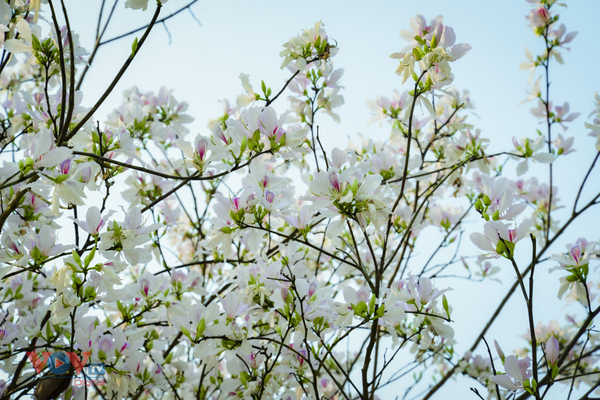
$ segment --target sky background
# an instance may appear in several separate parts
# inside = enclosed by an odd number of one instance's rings
[[[512,149],[511,137],[535,137],[539,122],[528,111],[535,103],[519,104],[528,94],[528,72],[519,71],[519,64],[525,60],[525,46],[537,52],[542,50],[543,41],[535,37],[524,18],[531,8],[526,1],[485,2],[481,1],[381,1],[377,2],[331,1],[276,2],[255,0],[251,2],[233,1],[201,1],[190,7],[201,24],[187,10],[155,28],[123,78],[96,115],[101,122],[111,109],[120,105],[123,90],[136,85],[143,91],[158,91],[162,85],[174,90],[175,98],[190,102],[189,113],[196,119],[190,126],[193,137],[197,133],[208,134],[207,121],[223,114],[218,100],[226,98],[233,102],[242,91],[239,74],[247,73],[256,90],[262,78],[276,93],[290,75],[289,71],[280,69],[282,44],[319,20],[323,21],[329,37],[337,40],[340,51],[333,60],[335,67],[346,69],[342,82],[345,105],[336,110],[342,121],[338,125],[323,113],[317,120],[326,151],[345,145],[348,138],[357,138],[358,133],[381,140],[388,138],[389,129],[366,125],[371,115],[364,102],[380,94],[391,98],[394,89],[405,90],[395,72],[398,62],[388,57],[407,45],[399,36],[401,30],[407,28],[411,17],[421,12],[428,20],[439,14],[444,15],[444,22],[454,28],[458,43],[467,42],[474,48],[463,58],[452,64],[455,88],[469,90],[479,118],[472,116],[468,119],[491,140],[490,152]],[[598,66],[597,19],[600,14],[600,1],[569,1],[569,9],[555,6],[569,31],[579,31],[570,51],[561,50],[566,65],[551,64],[551,100],[558,105],[568,100],[572,110],[583,113],[565,134],[557,127],[553,132],[575,137],[576,153],[557,161],[555,180],[561,201],[567,207],[559,219],[564,221],[581,179],[595,155],[594,143],[583,126],[594,106],[594,92],[600,89]],[[438,286],[456,288],[448,296],[453,306],[458,352],[462,354],[471,344],[514,280],[509,263],[499,261],[502,283],[473,284],[460,280],[439,281]],[[85,106],[92,106],[130,54],[134,35],[101,47],[83,86]],[[563,322],[563,313],[581,313],[581,307],[574,304],[563,310],[564,303],[556,299],[559,273],[548,275],[547,270],[553,262],[539,264],[535,304],[536,320],[546,323],[554,317]],[[516,293],[486,337],[490,341],[498,339],[506,351],[526,344],[519,336],[526,331],[526,316],[523,299]],[[100,0],[66,0],[71,25],[87,49],[92,49]],[[146,12],[125,9],[121,0],[105,35],[107,39],[143,25],[151,19],[154,7],[152,0]],[[570,230],[566,239],[560,241],[554,252],[563,251],[562,245],[582,236],[598,241],[598,211],[592,211]],[[473,381],[459,380],[447,384],[436,398],[459,399],[475,397],[467,389],[478,384]],[[189,1],[169,0],[160,16],[167,16]],[[547,180],[547,166],[531,169],[528,175]],[[583,201],[598,187],[598,172],[590,177],[590,191],[584,191]],[[390,389],[389,394],[398,394],[410,383],[406,381]],[[287,105],[285,93],[275,106],[280,113]],[[515,162],[508,162],[506,176],[513,177]],[[474,229],[482,229],[482,221],[472,217]],[[474,248],[468,244],[465,249],[473,254]]]

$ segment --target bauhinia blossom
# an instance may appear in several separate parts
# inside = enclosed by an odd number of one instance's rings
[[[531,360],[529,357],[519,360],[514,355],[510,355],[505,358],[504,365],[506,373],[505,375],[496,375],[490,378],[495,383],[511,391],[520,392],[524,390],[525,382],[528,382],[532,375],[530,370]]]
[[[516,243],[523,239],[528,235],[533,224],[532,219],[526,219],[518,225],[508,224],[499,221],[489,222],[484,225],[484,234],[476,232],[470,235],[471,241],[480,249],[485,252],[479,256],[479,260],[490,258],[497,258],[501,256],[508,258],[514,257],[514,250]]]

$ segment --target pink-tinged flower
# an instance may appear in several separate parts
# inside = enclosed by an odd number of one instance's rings
[[[559,29],[550,31],[550,36],[553,36],[558,42],[560,47],[563,47],[564,44],[568,44],[569,43],[577,36],[578,32],[576,31],[569,32],[567,35],[566,32],[566,26],[563,24],[559,25]],[[569,50],[570,49],[565,47],[565,49]],[[562,37],[566,34],[565,38]]]
[[[330,190],[338,194],[341,194],[343,188],[342,187],[342,183],[340,182],[340,178],[338,174],[334,171],[330,172],[328,177],[330,186]]]
[[[100,230],[104,226],[108,219],[115,211],[109,211],[103,218],[97,207],[93,206],[88,209],[86,213],[86,221],[81,221],[78,219],[70,218],[82,229],[88,233],[93,236],[98,235]]]
[[[54,141],[51,131],[45,128],[41,128],[39,132],[35,135],[30,147],[28,154],[33,160],[36,167],[40,167],[51,168],[61,163],[71,156],[72,150],[66,147],[54,147]]]
[[[56,238],[54,230],[48,225],[44,225],[41,229],[39,234],[35,234],[32,239],[27,245],[30,251],[30,256],[32,252],[36,247],[42,256],[47,257],[75,248],[77,246],[71,245],[64,245],[56,244]]]
[[[298,215],[292,215],[283,217],[290,225],[299,230],[305,229],[311,223],[313,215],[313,211],[310,211],[310,207],[306,205],[302,206]]]
[[[190,143],[182,139],[175,140],[175,144],[183,153],[187,160],[189,160],[198,171],[202,173],[205,169],[206,164],[220,160],[227,156],[223,146],[213,145],[209,139],[198,134],[195,139],[193,148]],[[227,141],[225,137],[225,145]]]
[[[596,138],[596,142],[595,146],[597,151],[600,151],[600,96],[596,91],[595,96],[596,110],[591,113],[590,117],[595,114],[596,114],[592,124],[585,122],[584,124],[586,128],[591,130],[588,135]]]
[[[559,123],[565,131],[568,128],[563,124],[566,122],[571,122],[577,118],[580,114],[579,112],[569,113],[570,109],[568,102],[566,102],[561,106],[552,106],[552,102],[548,103],[548,108],[551,112],[550,118],[554,122]],[[538,102],[538,107],[530,109],[531,113],[535,116],[544,120],[548,118],[548,115],[546,111],[546,106],[540,99]],[[541,121],[540,123],[545,122]]]
[[[434,27],[432,32],[429,33],[424,37],[427,42],[431,43],[434,34],[436,38],[437,46],[444,48],[448,48],[453,46],[455,44],[456,38],[455,34],[452,28],[443,24],[441,20]]]
[[[237,317],[239,317],[257,307],[250,307],[250,305],[242,301],[239,297],[238,293],[234,291],[227,294],[224,299],[219,296],[223,308],[229,319],[233,320]]]
[[[495,383],[509,390],[518,392],[523,391],[524,386],[524,382],[531,378],[531,370],[529,369],[531,362],[529,356],[519,361],[515,356],[511,355],[506,357],[504,365],[506,373],[506,375],[496,375],[490,378]]]
[[[589,242],[584,239],[579,239],[575,245],[567,245],[568,251],[569,252],[560,254],[554,254],[551,258],[558,262],[562,268],[578,268],[588,264],[593,253],[593,250],[596,244],[595,242]]]
[[[513,144],[518,153],[518,156],[510,156],[519,162],[517,169],[517,175],[520,176],[527,172],[529,167],[529,163],[531,160],[542,163],[551,163],[555,161],[556,156],[550,153],[540,151],[545,149],[546,141],[543,136],[539,136],[536,140],[531,140],[528,138],[522,138],[520,141],[513,137]]]
[[[343,294],[344,298],[347,303],[356,305],[361,301],[368,304],[371,296],[371,293],[369,289],[363,286],[358,290],[348,286],[343,289]]]
[[[34,100],[37,106],[40,106],[45,97],[46,96],[42,93],[36,93],[33,95],[34,99]]]
[[[148,235],[149,233],[154,231],[162,226],[162,224],[156,223],[145,226],[143,225],[147,222],[143,220],[141,212],[139,208],[133,208],[127,211],[123,210],[125,215],[125,219],[122,225],[123,229],[132,230],[135,236]]]
[[[166,225],[172,225],[177,224],[179,217],[181,214],[181,208],[174,206],[176,204],[165,201],[160,203],[159,207],[164,217],[163,223]]]
[[[68,175],[70,171],[71,167],[72,160],[69,158],[60,163],[59,166],[60,173],[64,175]]]
[[[536,108],[531,108],[530,111],[535,117],[542,119],[546,119],[548,115],[547,112],[545,104],[540,100],[542,99],[538,100],[538,104]],[[548,107],[551,111],[552,108],[552,103],[550,102],[548,106]],[[541,123],[544,121],[540,122]]]
[[[273,204],[273,203],[275,199],[275,195],[272,191],[268,190],[265,193],[265,199],[269,204]]]
[[[206,138],[201,137],[197,137],[195,143],[196,152],[200,160],[204,161],[206,157],[207,153],[207,148],[208,142]]]
[[[158,293],[161,289],[162,281],[158,277],[147,271],[139,277],[137,283],[140,288],[135,290],[136,294],[141,293],[145,297],[150,297]]]
[[[309,284],[308,294],[310,299],[313,296],[318,288],[318,286],[317,282],[313,281]]]
[[[320,206],[330,206],[336,200],[342,203],[351,203],[355,197],[362,199],[369,198],[376,191],[380,184],[382,179],[381,175],[368,175],[359,181],[355,177],[350,175],[351,171],[347,169],[339,173],[333,168],[328,171],[322,171],[316,174],[314,179],[309,184],[309,190],[313,193],[314,197],[313,201]],[[351,189],[354,181],[356,192]]]
[[[553,18],[550,12],[545,6],[541,5],[531,10],[529,14],[526,18],[530,23],[529,25],[533,28],[543,27]]]
[[[411,304],[407,304],[408,308],[414,311],[419,311],[423,305],[427,304],[434,301],[444,293],[452,289],[453,288],[448,288],[441,290],[434,288],[431,280],[423,276],[419,278],[419,283],[414,282],[415,277],[411,274],[409,278],[407,289],[410,298],[415,301],[415,307]]]
[[[555,112],[554,120],[562,126],[566,131],[567,127],[564,124],[564,122],[571,122],[577,118],[580,114],[579,112],[571,113],[569,115],[570,107],[566,101],[563,106],[554,106]]]
[[[277,115],[275,110],[271,107],[266,107],[261,110],[259,114],[259,127],[260,132],[269,138],[273,138],[277,141],[279,141],[285,132],[282,126],[288,116],[289,112],[282,114],[278,120]]]
[[[463,57],[466,53],[472,49],[472,46],[466,43],[460,43],[455,45],[450,48],[448,53],[450,56],[452,61],[455,61]]]
[[[89,167],[82,168],[80,169],[82,177],[83,182],[84,184],[88,184],[90,181],[92,177],[92,170],[91,166],[87,166]]]
[[[145,279],[140,279],[139,283],[142,293],[147,297],[149,294],[150,287],[150,283],[148,279],[144,278]]]
[[[226,146],[230,144],[230,139],[226,136],[220,124],[215,124],[213,128],[212,129],[212,137],[220,141],[223,146]]]
[[[348,155],[348,151],[343,151],[337,148],[337,147],[332,150],[331,155],[331,163],[332,167],[339,169],[337,170],[341,169],[342,165],[346,163],[347,162],[349,157]]]
[[[394,90],[394,95],[392,100],[378,95],[374,101],[370,99],[366,101],[366,106],[374,115],[368,123],[368,125],[379,120],[380,121],[390,117],[398,116],[399,112],[403,110],[407,107],[408,97],[408,91],[405,91],[401,94]]]
[[[498,212],[497,217],[501,220],[511,220],[515,218],[525,210],[528,204],[524,203],[514,203],[514,199],[512,191],[509,187],[510,183],[507,178],[502,177],[495,180],[490,175],[483,175],[480,187],[481,193],[488,197],[485,200],[485,204],[488,206],[487,211],[488,216],[493,216],[496,211]]]
[[[270,178],[269,175],[270,174],[265,174],[263,178],[259,180],[259,184],[262,189],[266,189],[269,183]]]
[[[558,151],[558,155],[566,155],[576,151],[575,149],[572,149],[573,144],[574,140],[574,137],[571,137],[565,140],[563,136],[559,133],[557,137],[552,143],[557,147]]]
[[[503,223],[499,221],[489,222],[484,225],[484,234],[476,232],[470,235],[471,242],[485,252],[478,257],[479,262],[489,258],[497,258],[501,256],[510,257],[514,256],[514,245],[528,235],[533,224],[532,219],[526,219],[517,227],[513,228],[509,225]]]
[[[103,351],[106,355],[111,356],[113,352],[115,345],[115,344],[111,335],[103,335],[98,339],[97,344],[97,349]]]
[[[227,128],[233,128],[239,134],[244,136],[248,138],[252,138],[255,131],[259,129],[259,109],[255,107],[251,107],[251,108],[244,110],[240,115],[238,120],[230,118],[225,121]]]
[[[32,210],[34,215],[37,215],[42,213],[49,209],[48,204],[33,194],[29,192],[24,196],[24,200],[21,206],[23,208],[28,207]]]
[[[325,80],[324,85],[329,88],[334,89],[340,88],[344,88],[344,87],[338,84],[344,73],[344,69],[342,68],[336,69],[332,71],[330,67],[324,75]]]
[[[485,358],[480,355],[473,356],[473,355],[469,350],[465,354],[464,359],[470,364],[469,368],[471,369],[469,371],[472,377],[472,373],[476,373],[489,372],[491,365],[491,361],[489,357],[485,357]]]
[[[8,266],[0,267],[0,280],[5,274],[9,273],[13,266],[12,262],[17,260],[17,264],[23,266],[27,264],[30,258],[27,253],[26,249],[17,242],[13,240],[8,230],[5,230],[2,235],[1,242],[3,247],[0,251],[0,262],[8,264]],[[18,278],[11,280],[15,283],[18,282]]]
[[[140,338],[134,340],[133,338],[128,338],[125,334],[121,329],[116,328],[109,330],[114,338],[114,345],[115,349],[122,355],[129,355],[137,352],[139,348],[143,345],[144,339]]]
[[[418,13],[416,16],[410,19],[409,24],[410,30],[404,29],[401,31],[400,35],[402,38],[410,43],[403,51],[410,51],[415,46],[419,44],[415,39],[416,36],[423,39],[427,35],[431,33],[439,23],[441,23],[443,19],[443,16],[439,15],[435,17],[428,23],[424,16]]]
[[[558,341],[554,336],[550,336],[546,344],[545,350],[546,352],[546,358],[549,364],[551,365],[555,365],[558,359],[559,353],[559,345]]]
[[[58,216],[60,212],[60,200],[67,204],[71,203],[75,205],[82,206],[86,205],[83,199],[87,197],[83,190],[85,186],[80,182],[72,179],[68,179],[54,185],[54,191],[51,202],[53,215]]]

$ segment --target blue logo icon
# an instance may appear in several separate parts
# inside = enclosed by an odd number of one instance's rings
[[[103,376],[106,372],[103,363],[91,363],[87,365],[86,364],[85,371],[86,375],[91,377],[96,376]]]
[[[62,352],[55,352],[50,356],[49,361],[49,365],[51,373],[58,375],[62,375],[68,372],[71,366],[71,363],[66,353]]]

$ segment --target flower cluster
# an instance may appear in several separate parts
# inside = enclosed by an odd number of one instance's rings
[[[340,123],[337,109],[344,104],[344,69],[332,65],[339,47],[319,22],[284,44],[282,65],[289,77],[276,87],[240,74],[243,91],[234,101],[222,100],[223,112],[193,133],[187,104],[165,87],[146,92],[134,87],[125,91],[121,102],[102,122],[95,114],[107,96],[91,106],[78,89],[103,41],[99,36],[88,54],[68,25],[59,27],[55,4],[38,1],[0,1],[2,112],[0,116],[0,299],[0,398],[14,399],[33,394],[38,398],[229,399],[323,399],[377,398],[413,369],[415,382],[403,381],[411,391],[433,365],[442,375],[428,397],[456,373],[479,382],[494,396],[525,391],[536,398],[561,380],[596,387],[598,334],[591,328],[599,312],[597,279],[593,276],[600,244],[580,238],[563,253],[550,248],[580,214],[598,203],[598,195],[581,208],[595,161],[583,180],[571,213],[563,214],[553,167],[574,151],[575,137],[562,136],[568,126],[574,126],[578,113],[553,104],[537,79],[528,98],[539,105],[531,111],[548,131],[503,144],[511,151],[492,154],[489,140],[470,117],[475,106],[468,91],[455,89],[451,65],[467,54],[471,46],[456,43],[455,32],[439,16],[429,21],[418,14],[400,34],[410,44],[394,57],[403,83],[412,77],[415,84],[365,102],[374,122],[385,123],[389,134],[380,141],[362,136],[328,149],[322,143],[318,123],[322,113]],[[444,278],[497,282],[507,272],[514,272],[529,315],[528,347],[506,357],[496,342],[499,361],[479,347],[460,355],[454,323],[466,315],[453,310],[461,301]],[[534,325],[533,287],[548,259],[558,263],[559,298],[573,301],[579,312],[564,324]],[[531,0],[530,26],[546,45],[546,52],[524,64],[525,69],[549,68],[550,60],[564,62],[558,50],[576,37],[557,22],[552,0]],[[78,386],[73,380],[78,366],[61,375],[49,363],[47,350],[85,357],[85,362],[104,365],[104,385]],[[157,20],[164,1],[157,1],[154,18],[122,67],[107,95],[136,57],[153,25],[179,13]],[[533,162],[550,164],[550,180],[526,175]],[[146,11],[148,0],[126,0],[125,7]],[[534,251],[526,269],[519,263],[528,250]],[[598,137],[600,114],[588,128]],[[55,374],[63,378],[58,386],[48,385]]]

